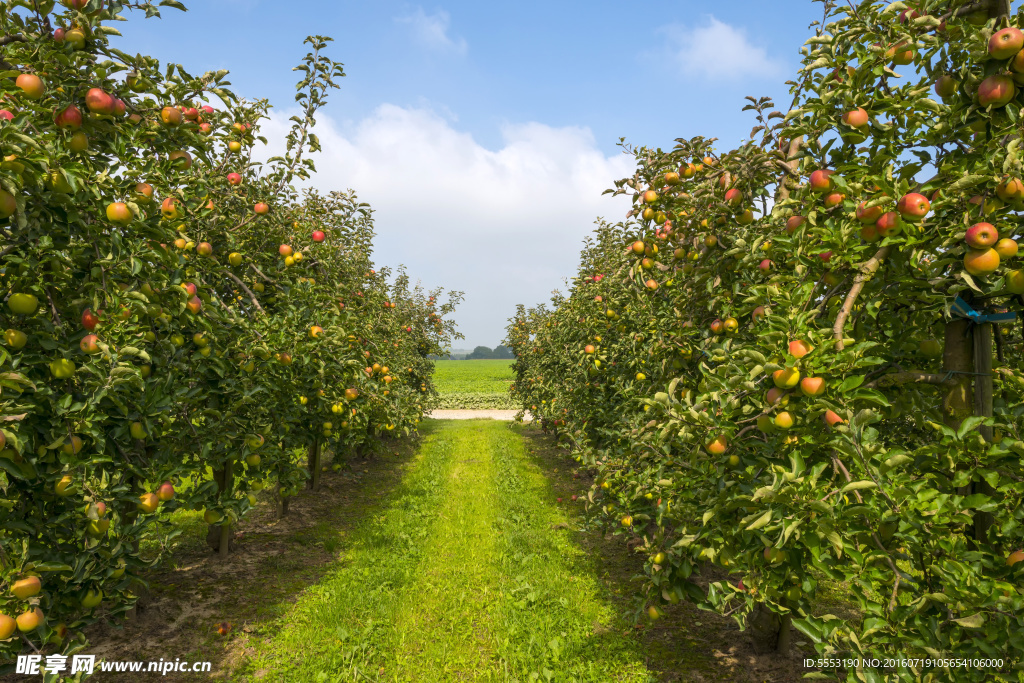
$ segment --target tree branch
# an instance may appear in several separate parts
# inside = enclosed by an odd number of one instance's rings
[[[255,265],[250,263],[250,267],[259,275],[265,280],[271,284],[275,284],[274,281],[269,278],[258,269]]]
[[[250,298],[253,304],[259,312],[265,314],[265,312],[252,291],[236,276],[232,273],[227,271],[224,273],[240,287],[241,287]]]
[[[887,388],[913,382],[947,386],[953,386],[957,384],[957,380],[948,374],[938,373],[926,373],[914,371],[901,371],[884,375],[873,381],[865,385],[865,388]]]
[[[836,340],[836,349],[840,351],[844,349],[843,334],[845,324],[861,291],[866,283],[874,276],[881,264],[887,257],[891,250],[891,246],[880,247],[871,259],[861,265],[859,271],[849,292],[842,308],[838,314],[833,328],[834,336]]]

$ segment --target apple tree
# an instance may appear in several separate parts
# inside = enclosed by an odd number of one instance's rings
[[[632,194],[635,207],[626,223],[601,227],[585,248],[572,290],[551,309],[520,310],[510,324],[508,343],[517,351],[515,395],[542,420],[565,422],[565,440],[598,477],[587,504],[597,516],[640,538],[648,555],[646,593],[651,616],[658,616],[661,603],[689,599],[736,616],[765,647],[788,648],[791,623],[824,655],[847,657],[959,657],[1002,662],[984,667],[927,667],[914,661],[886,670],[829,668],[825,673],[861,680],[938,678],[983,681],[1020,663],[1021,465],[1020,296],[1024,282],[1016,256],[1021,192],[1018,70],[1024,38],[1004,3],[932,2],[883,4],[868,1],[857,4],[823,3],[825,17],[809,40],[789,111],[775,111],[770,100],[749,98],[756,122],[749,141],[724,154],[705,138],[680,139],[672,150],[626,148],[638,159],[636,175],[617,182],[614,192]],[[823,582],[847,587],[860,618],[850,623],[814,608]]]

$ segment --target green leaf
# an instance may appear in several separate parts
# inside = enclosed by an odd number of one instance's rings
[[[822,642],[822,632],[819,626],[809,618],[794,618],[790,621],[794,627],[809,638],[816,643]]]
[[[756,520],[746,527],[746,531],[750,531],[762,528],[770,522],[772,518],[772,511],[768,510]]]
[[[864,382],[864,376],[860,375],[847,377],[842,383],[839,388],[839,393],[845,393],[858,387]]]
[[[952,620],[954,622],[965,628],[979,628],[983,626],[985,622],[984,614],[979,612],[971,616]]]
[[[874,488],[878,486],[874,481],[866,480],[860,480],[862,481],[850,482],[840,490],[840,493],[846,493],[852,491],[856,491]]]

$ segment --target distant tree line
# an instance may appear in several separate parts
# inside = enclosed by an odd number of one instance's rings
[[[486,359],[506,359],[513,360],[514,356],[511,349],[503,345],[499,345],[493,350],[485,346],[477,346],[472,352],[466,353],[454,353],[446,355],[434,356],[429,357],[433,360],[463,360]]]

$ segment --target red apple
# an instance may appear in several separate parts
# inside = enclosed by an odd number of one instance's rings
[[[998,253],[993,249],[989,248],[983,250],[969,249],[964,258],[964,266],[968,273],[972,275],[987,275],[997,270],[1000,264],[1000,258]]]
[[[100,321],[99,317],[93,312],[91,308],[86,308],[81,315],[81,321],[82,325],[87,331],[92,332],[98,325]]]
[[[324,241],[325,237],[325,233],[319,230],[315,230],[312,234],[312,238],[314,242],[318,242],[319,243]]]
[[[100,88],[92,88],[86,92],[85,100],[87,109],[91,112],[106,115],[113,115],[116,110],[116,101],[114,97]]]
[[[80,109],[73,105],[69,106],[57,113],[54,120],[56,125],[60,128],[71,130],[77,130],[82,127],[83,119]]]
[[[728,447],[728,441],[726,435],[721,434],[707,444],[706,449],[712,455],[720,455],[725,453]]]
[[[1015,240],[1008,238],[1004,238],[997,241],[997,243],[993,247],[1002,260],[1011,258],[1017,255],[1018,251],[1018,245]]]
[[[174,498],[175,492],[173,484],[169,481],[165,481],[157,490],[156,496],[161,501],[168,501]]]
[[[1007,178],[997,186],[996,191],[998,197],[1002,200],[1006,202],[1016,201],[1024,197],[1024,183],[1020,180],[1016,178]]]
[[[993,106],[998,107],[1004,106],[1012,100],[1015,95],[1016,87],[1011,77],[1001,74],[995,74],[984,79],[978,87],[977,92],[979,105],[983,107]]]
[[[85,353],[91,355],[99,353],[100,349],[98,345],[98,337],[94,334],[90,334],[85,336],[84,336],[80,342],[80,349]]]
[[[45,86],[41,78],[34,74],[20,74],[15,81],[15,86],[21,89],[23,94],[27,99],[34,100],[40,99],[45,93]]]
[[[913,222],[917,222],[924,218],[930,210],[930,202],[924,195],[917,193],[908,193],[901,198],[897,205],[897,210],[903,219]]]
[[[840,416],[831,410],[826,410],[824,417],[825,421],[829,427],[834,427],[838,424],[845,422]]]
[[[766,272],[770,270],[772,263],[770,259],[765,259],[760,262],[758,267],[762,272]]]
[[[279,245],[279,254],[286,257],[291,255],[293,252],[292,246],[285,244]]]
[[[812,346],[803,340],[794,340],[789,342],[788,349],[789,354],[796,358],[802,358],[812,351]]]
[[[899,214],[895,212],[886,212],[876,221],[875,226],[877,233],[879,237],[884,237],[899,234],[901,227],[901,219]]]
[[[192,157],[187,151],[181,150],[177,150],[169,153],[168,158],[176,169],[181,170],[188,170],[192,165]]]
[[[988,52],[991,57],[998,60],[1007,59],[1016,55],[1024,48],[1024,34],[1018,29],[1013,27],[1009,27],[1000,30],[993,34],[988,43]]]
[[[171,220],[179,218],[180,214],[178,207],[178,199],[171,197],[164,199],[161,205],[161,213],[164,218]]]
[[[812,172],[809,178],[809,186],[812,191],[819,194],[824,194],[830,192],[833,188],[834,184],[830,176],[833,175],[834,171],[825,169],[820,169]]]
[[[134,216],[128,206],[122,202],[116,202],[109,204],[106,208],[106,217],[109,222],[120,225],[127,225],[133,220]]]
[[[724,196],[725,202],[734,207],[738,206],[742,202],[743,196],[742,191],[736,188],[728,189]]]
[[[787,220],[786,227],[786,232],[791,235],[794,232],[802,225],[803,225],[806,219],[802,216],[792,216]]]
[[[866,202],[860,202],[856,211],[856,216],[859,221],[863,223],[873,223],[882,215],[883,211],[881,206],[866,207]]]
[[[842,122],[845,124],[855,128],[860,128],[866,126],[869,121],[868,113],[862,108],[858,108],[853,110],[845,112],[842,116]]]
[[[178,108],[167,106],[162,109],[159,115],[160,121],[165,125],[171,127],[175,127],[181,124],[183,117],[182,112]]]
[[[894,65],[906,65],[912,63],[914,56],[914,49],[912,45],[908,45],[906,41],[902,41],[888,48],[885,54],[886,59],[891,59]]]
[[[970,247],[976,249],[986,249],[995,245],[999,238],[997,230],[992,224],[985,222],[979,222],[968,229],[966,233],[965,240]]]
[[[142,182],[136,184],[135,191],[135,199],[137,203],[143,204],[147,204],[152,201],[154,190],[152,186],[146,183],[140,183]]]
[[[230,185],[236,186],[241,184],[242,178],[240,174],[233,172],[227,175],[227,180]]]
[[[838,192],[833,192],[826,195],[823,203],[826,208],[831,208],[840,205],[845,199],[845,195]]]
[[[824,379],[819,377],[804,377],[800,383],[800,390],[805,396],[814,397],[824,394],[826,389],[826,383]]]
[[[193,296],[187,303],[187,308],[191,313],[196,314],[201,310],[202,306],[202,302],[197,296]]]

